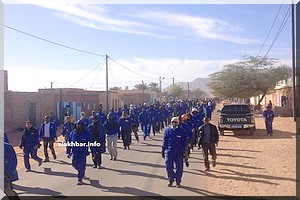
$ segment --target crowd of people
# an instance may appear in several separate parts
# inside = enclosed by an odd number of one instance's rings
[[[72,158],[72,165],[78,172],[78,185],[83,185],[82,180],[85,174],[86,166],[86,159],[91,151],[94,168],[101,168],[102,160],[102,155],[107,150],[111,160],[116,161],[118,156],[117,143],[118,139],[122,139],[124,150],[129,150],[132,143],[132,132],[136,142],[140,141],[138,133],[139,127],[142,132],[142,139],[144,140],[157,134],[164,130],[164,137],[162,143],[162,157],[166,159],[165,163],[170,187],[175,180],[179,188],[180,186],[184,162],[187,167],[189,166],[188,158],[194,147],[202,148],[204,157],[206,170],[209,170],[208,157],[208,149],[213,156],[213,166],[215,166],[216,155],[214,145],[218,143],[218,133],[216,127],[209,122],[216,105],[215,101],[208,99],[200,100],[181,100],[177,102],[141,104],[120,107],[115,111],[111,108],[106,116],[103,111],[102,105],[100,104],[97,111],[93,110],[89,116],[82,110],[80,117],[74,124],[70,115],[65,116],[65,121],[62,127],[61,135],[63,135],[66,146],[66,153],[68,158]],[[26,121],[26,127],[22,133],[22,139],[19,147],[23,149],[24,155],[24,162],[26,171],[31,171],[31,167],[29,163],[29,155],[38,162],[39,166],[44,162],[49,162],[48,146],[51,151],[54,161],[57,157],[54,147],[54,143],[57,139],[57,132],[59,124],[54,116],[51,112],[44,117],[44,123],[42,123],[39,129],[35,128],[30,121]],[[37,151],[40,146],[43,146],[44,156],[44,160],[38,157]],[[70,145],[76,143],[85,144],[80,146]],[[98,144],[94,146],[88,144]],[[43,145],[39,144],[43,141]]]

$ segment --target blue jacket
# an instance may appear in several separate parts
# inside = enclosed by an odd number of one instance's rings
[[[171,152],[178,154],[182,154],[185,152],[187,145],[187,137],[186,132],[182,127],[178,127],[175,129],[171,128],[173,127],[169,127],[165,130],[162,147],[162,152],[168,151]]]
[[[105,114],[103,112],[99,113],[99,111],[96,115],[98,118],[99,123],[103,125],[105,122],[107,118]]]
[[[187,122],[182,124],[181,123],[181,127],[186,130],[187,138],[187,140],[191,139],[193,137],[192,132],[192,127],[193,129],[192,124],[192,123]]]
[[[273,122],[273,120],[275,116],[273,111],[271,110],[266,110],[263,112],[263,116],[265,119],[265,121],[269,122]]]
[[[149,115],[150,121],[152,122],[156,122],[156,120],[157,116],[156,118],[157,113],[155,109],[153,108],[149,108],[147,111]]]
[[[50,122],[49,121],[50,125],[50,138],[52,139],[57,138],[56,133],[56,125],[54,123]],[[39,131],[39,135],[40,139],[43,138],[44,138],[44,131],[45,123],[43,123],[43,125],[42,123]]]
[[[142,112],[139,114],[138,119],[139,123],[143,124],[141,125],[146,125],[150,124],[150,118],[148,112],[144,111],[145,112]]]
[[[88,148],[88,143],[92,143],[92,139],[90,134],[88,131],[84,130],[79,134],[78,133],[79,131],[75,129],[71,132],[69,140],[69,144],[74,144],[73,146],[69,145],[67,147],[67,154],[80,157],[89,155]],[[95,154],[95,147],[90,146],[90,148],[92,152],[92,154]],[[76,143],[80,145],[85,145],[83,146],[76,146],[75,147]]]
[[[97,150],[95,151],[102,153],[104,153],[106,150],[105,142],[106,142],[105,134],[105,130],[102,124],[98,123],[96,124],[90,124],[87,129],[91,136],[92,142],[96,142],[95,141],[101,144],[101,147],[99,148],[96,147]],[[94,126],[97,126],[97,129],[94,129]]]
[[[118,123],[121,129],[121,131],[131,131],[132,129],[131,125],[132,125],[131,119],[128,117],[125,118],[121,117],[120,119],[119,117]]]
[[[69,138],[70,136],[71,131],[74,129],[74,124],[72,123],[64,123],[62,131],[62,135],[65,136],[67,137],[65,138]]]
[[[14,149],[9,142],[7,135],[4,132],[4,172],[5,180],[9,182],[11,182],[19,180],[18,176],[17,167],[17,157],[15,152]]]
[[[31,129],[28,130],[27,128],[24,129],[22,133],[21,142],[20,146],[26,148],[35,148],[33,147],[39,144],[39,134],[37,129],[32,126]]]
[[[203,119],[203,115],[199,113],[196,115],[192,115],[192,120],[196,130],[198,130],[199,127],[204,124]]]
[[[108,137],[116,135],[118,135],[119,138],[120,136],[120,129],[119,125],[115,120],[114,118],[112,121],[107,120],[104,124],[103,127],[104,125],[105,132]]]

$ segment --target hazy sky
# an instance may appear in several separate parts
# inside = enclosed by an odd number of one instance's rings
[[[246,55],[256,56],[265,40],[272,24],[274,25],[269,37],[259,55],[265,56],[277,33],[284,18],[290,7],[290,4],[258,4],[254,5],[222,4],[207,5],[203,4],[146,4],[118,4],[74,4],[46,3],[22,4],[4,4],[4,24],[8,26],[44,39],[74,48],[94,53],[99,55],[88,54],[61,47],[26,35],[8,28],[4,28],[4,68],[8,70],[9,80],[9,89],[15,91],[36,91],[40,88],[49,88],[52,81],[54,88],[64,88],[69,87],[96,90],[105,90],[105,55],[109,55],[109,87],[119,86],[123,88],[128,85],[130,89],[144,80],[145,83],[158,82],[159,77],[165,77],[162,81],[163,88],[171,84],[174,76],[175,82],[182,81],[192,81],[199,77],[205,77],[214,72],[221,70],[223,65],[240,60]],[[284,64],[291,65],[291,16],[268,54],[268,57],[277,58]],[[276,22],[274,20],[280,8]]]

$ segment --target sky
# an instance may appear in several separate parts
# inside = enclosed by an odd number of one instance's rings
[[[4,3],[4,34],[4,69],[8,71],[8,86],[11,91],[36,91],[40,88],[50,88],[52,83],[52,88],[79,88],[91,90],[106,90],[106,64],[105,55],[108,55],[108,87],[119,87],[132,89],[137,84],[154,82],[159,83],[159,76],[162,80],[162,88],[170,86],[174,77],[175,82],[190,82],[199,77],[206,78],[212,73],[222,70],[224,65],[242,60],[244,56],[266,56],[279,59],[281,63],[291,66],[291,16],[288,20],[268,54],[267,53],[285,17],[286,13],[290,14],[290,1],[283,0],[284,4],[159,4],[67,4],[45,1],[35,1],[30,4],[16,4]],[[67,48],[44,41],[45,40],[73,48]],[[82,51],[75,51],[74,48]]]

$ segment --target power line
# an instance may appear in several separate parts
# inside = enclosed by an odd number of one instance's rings
[[[154,79],[153,77],[146,76],[136,72],[130,69],[119,63],[110,57],[107,57],[116,63],[129,71],[131,71],[131,72],[143,77]]]
[[[256,59],[259,55],[267,40],[272,30],[274,25],[277,20],[279,14],[283,5],[283,2],[280,7],[274,20],[268,33],[266,38],[263,43],[256,57]]]
[[[17,29],[3,24],[0,24],[6,28],[10,29],[15,31],[26,35],[43,41],[56,45],[62,47],[70,49],[76,51],[83,53],[84,53],[97,56],[104,57],[106,56],[104,55],[103,55],[87,51],[72,47],[66,45],[51,41],[47,39],[45,39],[41,37],[28,33]]]
[[[106,59],[103,59],[98,65],[85,76],[80,79],[74,83],[69,86],[70,87],[71,87],[79,82],[85,78],[98,68],[104,61]]]
[[[103,61],[101,63],[102,65],[98,72],[98,73],[92,84],[89,89],[91,89],[96,81],[98,77],[99,76],[101,71],[103,67],[104,61],[103,63],[104,59],[103,58]]]
[[[282,31],[288,20],[291,13],[289,12],[291,7],[289,5],[289,7],[282,22],[276,35],[271,45],[265,55],[264,57],[265,59],[272,48],[276,41],[279,37]]]

